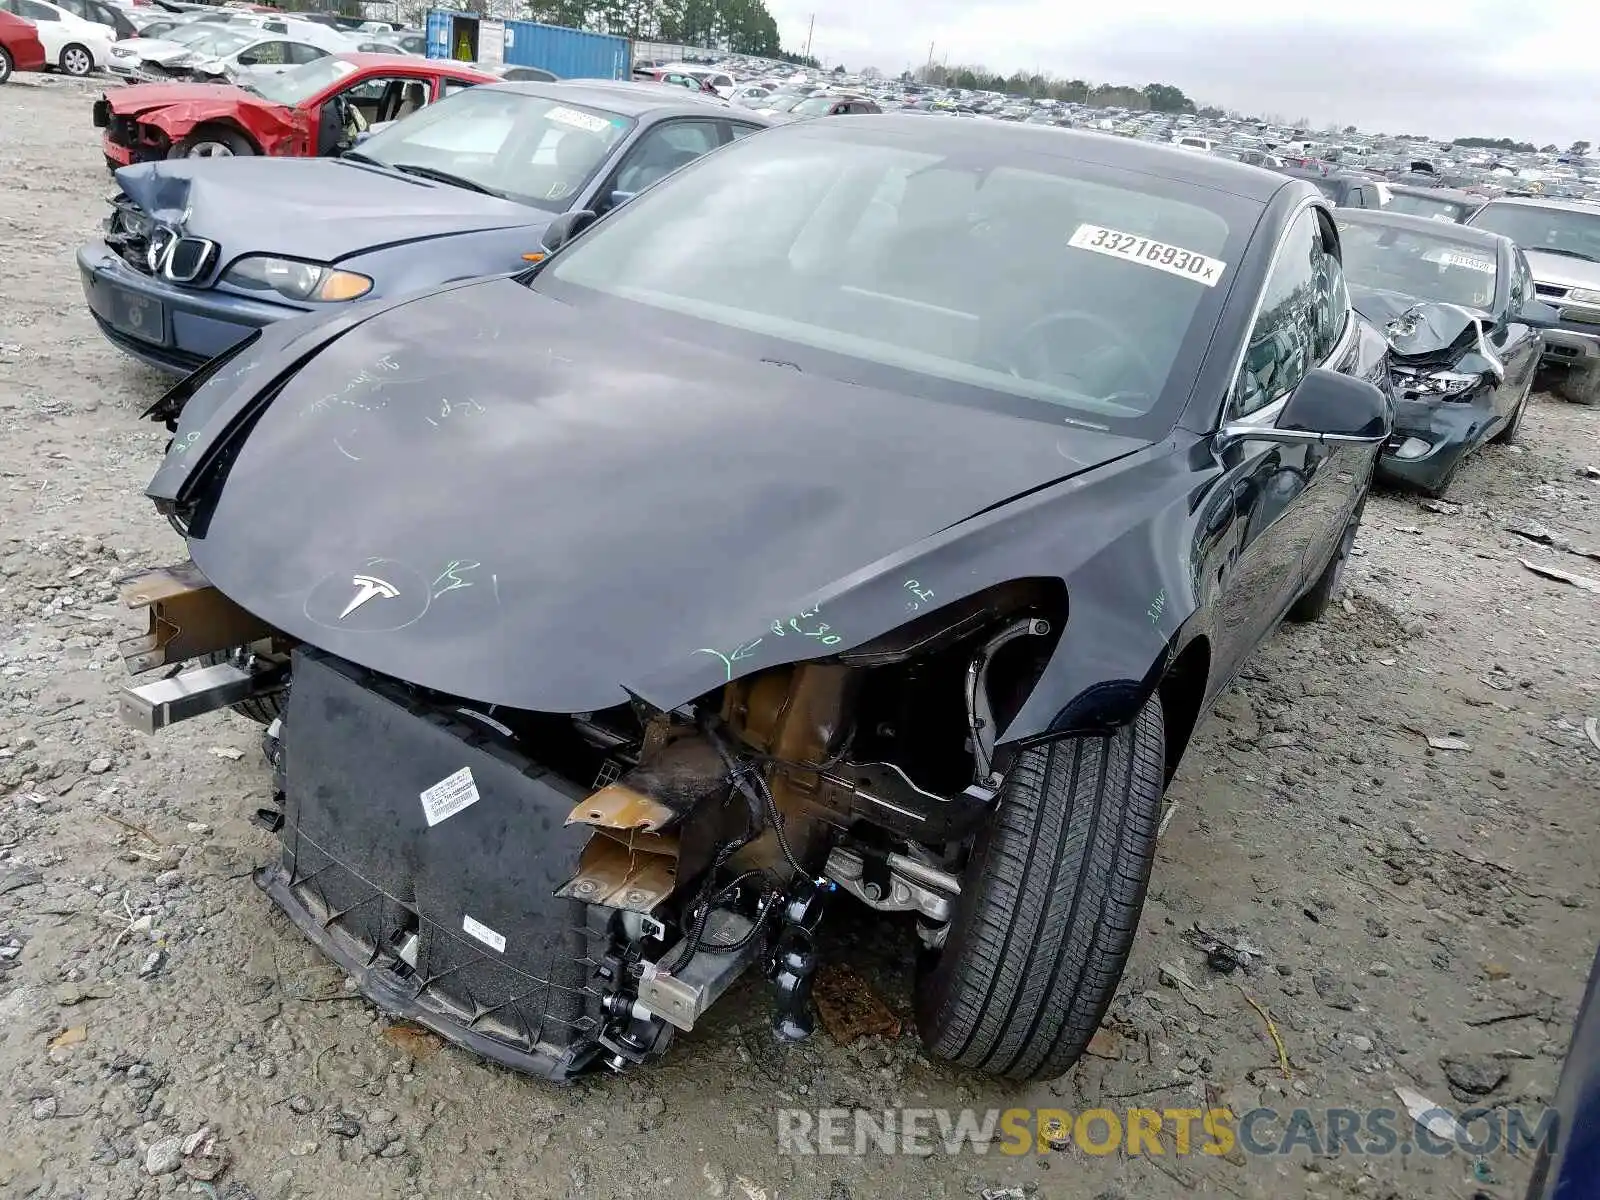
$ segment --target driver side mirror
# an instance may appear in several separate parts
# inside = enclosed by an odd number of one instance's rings
[[[1560,316],[1559,310],[1554,306],[1537,299],[1531,299],[1524,302],[1516,314],[1516,318],[1533,328],[1541,330],[1555,327],[1559,324]]]
[[[1262,425],[1246,421],[1234,421],[1222,426],[1213,442],[1218,452],[1244,440],[1285,444],[1332,444],[1377,445],[1387,440],[1392,430],[1392,412],[1389,398],[1380,388],[1368,382],[1322,368],[1312,368],[1292,392],[1274,424]]]
[[[571,240],[596,219],[596,214],[591,210],[579,210],[560,214],[546,227],[541,239],[541,246],[546,255],[553,254]]]

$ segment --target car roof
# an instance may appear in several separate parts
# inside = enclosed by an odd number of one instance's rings
[[[1478,245],[1491,250],[1508,241],[1503,235],[1474,227],[1441,221],[1437,218],[1392,212],[1384,209],[1341,209],[1337,211],[1336,222],[1341,225],[1346,223],[1383,226],[1437,235],[1453,241]]]
[[[958,154],[992,158],[1001,165],[1009,154],[1068,159],[1179,180],[1264,203],[1292,182],[1281,173],[1210,155],[1198,155],[1165,143],[1144,142],[1114,135],[1042,125],[998,121],[930,122],[923,117],[894,113],[852,115],[847,121],[798,122],[782,126],[799,136],[883,140],[900,147],[937,154]]]
[[[516,91],[542,98],[565,100],[608,110],[619,115],[636,117],[663,111],[704,116],[708,110],[739,115],[739,119],[767,123],[751,110],[734,108],[719,98],[670,85],[617,80],[579,78],[553,83],[515,81],[496,83],[493,89]]]
[[[1505,196],[1486,201],[1498,205],[1560,210],[1593,213],[1600,210],[1594,202],[1581,200],[1557,198],[1546,198],[1527,196]]]

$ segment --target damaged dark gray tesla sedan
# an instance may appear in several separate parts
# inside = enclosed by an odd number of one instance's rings
[[[136,671],[195,661],[195,668],[124,692],[126,716],[149,730],[229,703],[262,720],[282,806],[260,814],[283,841],[258,883],[373,1001],[497,1062],[556,1079],[653,1059],[746,969],[773,980],[779,1034],[806,1034],[820,920],[861,902],[916,927],[916,1023],[932,1055],[1016,1078],[1057,1076],[1078,1057],[1112,997],[1138,923],[1169,781],[1199,715],[1281,617],[1316,618],[1332,599],[1389,422],[1382,338],[1349,308],[1330,209],[1310,184],[1223,161],[1091,134],[867,116],[773,130],[714,153],[580,232],[563,217],[545,262],[527,273],[370,305],[324,322],[284,321],[193,375],[152,409],[174,438],[148,493],[186,539],[191,561],[132,580],[127,598],[150,609],[150,633],[125,648]]]

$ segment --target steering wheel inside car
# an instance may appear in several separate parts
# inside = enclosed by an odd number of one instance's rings
[[[1008,338],[1000,356],[1002,368],[1017,378],[1048,384],[1058,383],[1082,395],[1109,402],[1138,407],[1150,405],[1160,390],[1162,378],[1130,335],[1099,314],[1079,309],[1062,309],[1039,316]],[[1091,336],[1066,336],[1064,330],[1072,325],[1088,329]]]

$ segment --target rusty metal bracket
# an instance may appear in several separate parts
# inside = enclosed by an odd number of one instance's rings
[[[208,582],[192,561],[142,572],[122,581],[121,599],[128,608],[148,608],[150,625],[147,634],[122,641],[118,648],[132,674],[187,661],[213,651],[228,650],[274,636],[273,628],[234,603]]]

